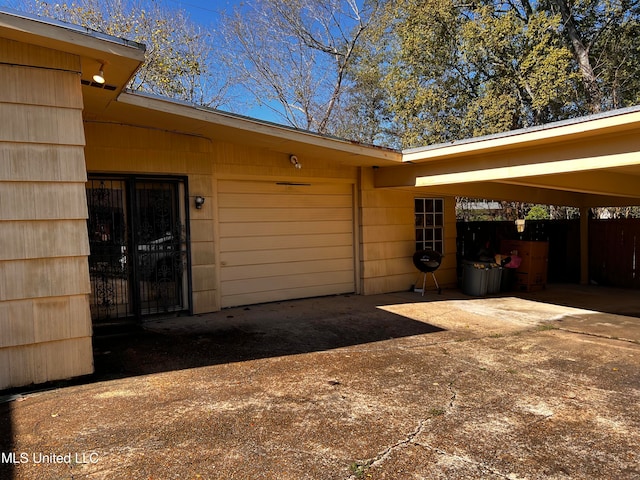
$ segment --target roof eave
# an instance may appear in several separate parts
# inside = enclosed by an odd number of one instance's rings
[[[451,157],[458,157],[518,148],[524,146],[562,142],[574,140],[597,133],[601,135],[636,127],[640,120],[640,105],[627,108],[609,111],[604,113],[551,123],[534,127],[467,139],[453,142],[403,150],[403,162],[418,163],[442,160]]]
[[[271,143],[275,141],[284,143],[304,145],[315,148],[322,148],[353,157],[355,165],[359,162],[355,159],[360,157],[362,165],[396,165],[401,163],[401,152],[388,148],[369,145],[298,129],[200,106],[188,103],[142,93],[126,91],[117,98],[120,104],[142,108],[175,117],[176,132],[183,128],[183,133],[188,133],[214,139],[224,140],[225,136],[223,132],[233,130],[239,133],[253,136],[257,140],[261,138]],[[194,121],[187,131],[184,123],[179,119],[188,119]],[[219,134],[213,131],[219,129]]]
[[[143,44],[108,35],[83,27],[7,9],[1,9],[0,14],[0,28],[4,29],[3,36],[20,41],[28,34],[30,43],[49,48],[62,50],[69,53],[82,55],[91,50],[139,61],[144,61],[146,48]]]

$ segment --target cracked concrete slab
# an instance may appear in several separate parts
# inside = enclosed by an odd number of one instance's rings
[[[211,315],[156,320],[147,324],[145,333],[95,344],[97,374],[82,384],[62,384],[45,391],[9,392],[0,406],[0,459],[0,479],[111,479],[115,478],[268,479],[631,479],[640,477],[640,319],[619,314],[607,301],[607,291],[570,286],[517,297],[471,298],[449,290],[439,296],[404,293],[367,297],[341,296],[231,309]],[[610,292],[627,313],[637,307],[637,292]]]

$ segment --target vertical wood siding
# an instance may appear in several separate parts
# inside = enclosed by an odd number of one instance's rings
[[[589,223],[589,253],[590,279],[602,285],[630,288],[640,288],[640,219],[623,219],[597,220],[591,219]]]

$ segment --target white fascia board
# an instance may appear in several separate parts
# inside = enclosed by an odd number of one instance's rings
[[[45,47],[58,48],[57,41],[65,44],[64,51],[76,54],[83,54],[88,50],[92,50],[144,62],[146,47],[142,44],[105,34],[76,25],[66,23],[51,19],[47,19],[20,12],[0,9],[0,29],[5,29],[7,37],[12,38],[18,35],[28,34],[33,38],[37,37],[41,40],[35,43]],[[13,36],[8,32],[14,32]]]
[[[640,123],[640,106],[636,106],[587,117],[583,117],[544,125],[487,136],[467,139],[454,142],[403,150],[403,162],[418,163],[440,160],[449,157],[478,154],[498,150],[521,148],[538,143],[547,143],[567,141],[573,137],[577,137],[595,134],[601,134],[612,129],[636,128]]]
[[[606,156],[601,156],[552,162],[521,165],[469,171],[418,177],[416,179],[415,186],[421,187],[487,181],[495,181],[536,176],[611,168],[640,165],[640,152],[630,152]]]

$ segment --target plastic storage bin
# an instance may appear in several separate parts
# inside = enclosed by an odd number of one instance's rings
[[[503,268],[498,266],[489,266],[488,269],[488,277],[487,294],[495,294],[500,292],[501,288],[501,284],[502,274]]]
[[[483,296],[487,294],[489,277],[488,268],[480,263],[467,263],[463,266],[462,287],[462,292],[467,295],[476,296]]]

